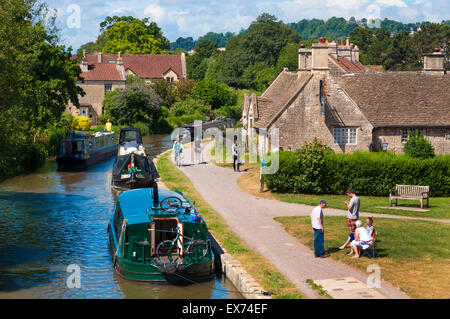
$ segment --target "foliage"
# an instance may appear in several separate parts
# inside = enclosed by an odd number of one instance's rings
[[[205,103],[203,100],[195,99],[192,97],[188,97],[187,99],[178,101],[170,108],[169,112],[169,116],[177,116],[188,115],[201,114],[210,115],[211,110],[211,106]]]
[[[224,82],[233,87],[246,87],[246,82],[241,78],[247,68],[259,62],[265,63],[269,67],[275,67],[281,51],[288,43],[298,43],[300,39],[299,35],[291,28],[278,21],[274,16],[264,13],[259,16],[250,26],[246,32],[238,35],[230,40],[227,45],[220,68],[220,75],[218,80]]]
[[[390,32],[384,29],[377,30],[358,28],[352,31],[350,35],[353,41],[360,49],[360,59],[363,64],[375,64],[382,65],[385,70],[419,70],[423,69],[423,54],[432,52],[434,48],[443,48],[444,53],[448,64],[448,48],[450,44],[450,26],[445,24],[433,24],[429,23],[420,25],[421,30],[412,36],[406,30],[396,34],[392,38]]]
[[[211,105],[212,109],[216,109],[222,106],[229,105],[235,105],[237,97],[235,93],[226,85],[214,80],[206,79],[198,82],[197,84],[194,96],[204,101],[208,104]]]
[[[161,115],[161,100],[157,93],[152,89],[141,83],[136,82],[127,86],[125,89],[117,89],[107,93],[104,100],[103,105],[105,110],[105,114],[109,115],[115,124],[130,124],[139,122],[143,122],[150,125],[158,120]]]
[[[153,22],[149,24],[146,18],[141,20],[139,19],[133,18],[130,20],[123,20],[111,21],[112,24],[107,26],[104,32],[106,40],[102,49],[102,52],[107,53],[115,53],[120,52],[124,54],[168,54],[168,40],[162,36],[162,33],[158,26]]]
[[[277,61],[277,71],[279,72],[283,70],[283,68],[288,68],[289,71],[293,72],[297,72],[298,68],[298,56],[299,44],[295,43],[289,43],[281,50],[280,55]]]
[[[193,49],[195,47],[196,43],[193,39],[192,37],[182,38],[184,37],[180,37],[174,42],[170,43],[170,51],[174,51],[179,48],[189,51]]]
[[[296,23],[287,24],[291,27],[298,32],[301,37],[306,40],[311,39],[317,39],[320,37],[324,37],[334,39],[343,39],[348,36],[351,31],[359,26],[355,22],[347,21],[343,18],[332,17],[326,21],[319,19],[312,19],[310,20],[304,19]]]
[[[252,89],[259,91],[265,91],[276,78],[279,74],[278,70],[274,67],[269,66],[263,62],[259,62],[254,65],[248,67],[244,72],[242,76],[246,87]]]
[[[78,130],[85,131],[89,130],[91,126],[91,122],[89,118],[90,117],[84,116],[76,116],[73,121],[73,125],[74,129]]]
[[[431,158],[435,156],[434,149],[431,142],[425,137],[417,132],[413,132],[404,144],[403,147],[404,153],[412,157],[417,158],[424,159]]]
[[[217,50],[217,43],[211,41],[207,39],[204,39],[197,44],[194,48],[195,54],[186,58],[187,69],[188,77],[195,79],[203,79],[205,75],[208,66],[207,59],[211,57]]]
[[[307,182],[313,184],[312,188],[303,187],[305,174],[299,153],[280,151],[280,169],[275,175],[266,175],[266,182],[269,189],[278,192],[344,194],[349,187],[354,188],[357,194],[379,196],[387,196],[390,189],[395,189],[395,184],[418,185],[429,185],[431,196],[450,196],[450,155],[440,156],[424,160],[413,158],[407,155],[387,153],[359,152],[351,154],[339,154],[327,153],[318,174],[309,174],[310,178]]]

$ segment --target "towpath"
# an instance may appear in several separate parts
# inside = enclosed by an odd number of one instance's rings
[[[403,292],[386,282],[382,281],[381,288],[369,288],[366,284],[369,274],[328,258],[315,258],[313,252],[307,247],[299,243],[294,237],[290,236],[274,218],[280,216],[309,216],[313,207],[305,205],[294,204],[263,198],[259,198],[241,190],[236,181],[242,173],[235,173],[231,169],[219,167],[211,163],[193,165],[189,159],[185,157],[184,164],[181,169],[190,179],[197,190],[201,193],[203,197],[225,220],[231,229],[243,239],[252,248],[265,257],[310,298],[318,298],[317,293],[306,283],[306,279],[311,279],[320,284],[335,298],[409,298]],[[334,215],[345,216],[345,211],[334,209],[326,209],[325,215]],[[206,147],[205,154],[213,146],[210,142]]]

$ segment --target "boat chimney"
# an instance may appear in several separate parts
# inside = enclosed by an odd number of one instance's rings
[[[154,181],[153,184],[153,207],[158,207],[159,205],[159,197],[158,186],[156,181]]]

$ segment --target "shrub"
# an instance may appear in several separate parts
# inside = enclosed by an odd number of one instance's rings
[[[85,116],[76,116],[73,121],[73,125],[74,129],[78,130],[85,131],[89,130],[91,125],[91,121],[90,121],[89,117]]]
[[[422,135],[420,135],[416,132],[414,133],[408,138],[403,147],[404,153],[412,157],[417,158],[425,159],[427,158],[431,158],[435,156],[434,149],[430,141]]]
[[[65,130],[61,129],[57,129],[50,131],[46,147],[47,151],[50,156],[54,156],[59,154],[60,146],[61,142],[65,137]]]

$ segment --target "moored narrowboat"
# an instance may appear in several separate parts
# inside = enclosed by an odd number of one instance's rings
[[[140,129],[136,128],[123,128],[120,132],[118,155],[114,163],[111,183],[114,191],[120,191],[139,188],[152,187],[154,179],[159,178],[159,176],[152,160],[146,156],[142,140]]]
[[[130,153],[125,155],[119,156],[116,159],[113,167],[112,180],[112,186],[114,190],[121,191],[131,189],[150,187],[153,185],[155,179],[159,178],[159,175],[155,166],[152,160],[146,156],[135,153]]]
[[[63,170],[81,170],[98,163],[114,155],[117,151],[117,146],[114,132],[103,131],[92,134],[85,134],[81,132],[70,134],[72,135],[61,142],[59,155],[56,160],[58,165],[58,169]]]
[[[161,282],[177,284],[186,284],[211,279],[214,275],[214,255],[212,251],[206,224],[194,206],[184,194],[178,191],[158,190],[156,182],[153,187],[124,191],[118,195],[115,212],[108,226],[110,246],[115,270],[125,278],[138,281]]]

